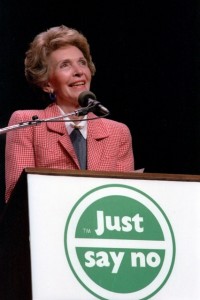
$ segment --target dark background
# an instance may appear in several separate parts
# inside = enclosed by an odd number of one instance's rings
[[[25,52],[35,35],[53,26],[64,25],[78,29],[87,37],[91,47],[91,52],[97,71],[92,83],[91,89],[96,95],[98,100],[109,109],[111,113],[110,118],[126,123],[132,132],[136,169],[145,167],[145,172],[162,173],[200,174],[200,122],[199,113],[200,109],[199,92],[200,71],[199,66],[199,28],[200,6],[197,1],[155,1],[158,2],[139,0],[110,2],[96,1],[50,1],[18,1],[0,0],[0,128],[6,127],[10,116],[14,110],[32,108],[42,108],[46,105],[39,94],[27,85],[24,75],[24,58]],[[0,134],[0,208],[3,208],[5,183],[4,178],[4,149],[6,134]]]

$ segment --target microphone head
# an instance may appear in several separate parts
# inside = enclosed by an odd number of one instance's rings
[[[96,98],[95,94],[90,91],[85,91],[81,92],[78,98],[78,102],[81,107],[85,107],[88,106],[88,102],[90,98],[91,99],[96,100]]]

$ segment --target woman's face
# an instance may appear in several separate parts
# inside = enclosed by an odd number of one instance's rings
[[[83,54],[80,49],[71,45],[67,46],[54,51],[50,54],[48,62],[49,68],[49,76],[48,85],[54,92],[56,96],[56,103],[61,105],[78,106],[78,101],[77,101],[79,94],[83,91],[90,90],[91,76],[91,72],[89,68],[86,60]]]

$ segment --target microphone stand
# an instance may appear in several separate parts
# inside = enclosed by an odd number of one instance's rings
[[[18,129],[30,126],[36,126],[44,122],[53,122],[59,119],[61,119],[70,116],[78,116],[85,115],[90,111],[91,111],[92,106],[87,106],[74,111],[74,112],[63,115],[62,115],[55,117],[44,119],[38,119],[38,116],[33,116],[32,119],[33,120],[21,122],[17,124],[2,128],[0,128],[0,135],[8,132],[9,131]]]

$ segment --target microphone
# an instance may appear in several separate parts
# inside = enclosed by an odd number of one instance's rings
[[[81,107],[87,107],[88,105],[88,112],[91,111],[92,111],[98,114],[99,113],[105,115],[109,114],[109,110],[101,104],[100,103],[100,102],[96,100],[96,98],[95,94],[90,91],[85,91],[81,93],[80,94],[78,98],[78,102]]]

